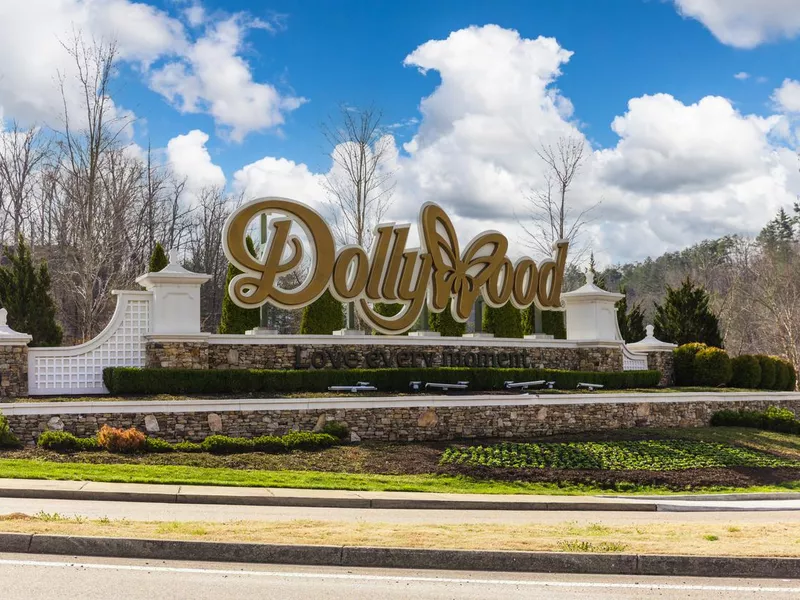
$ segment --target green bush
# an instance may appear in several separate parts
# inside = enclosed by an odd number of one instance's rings
[[[170,263],[161,243],[156,241],[156,244],[151,255],[149,262],[149,272],[158,272],[165,268]]]
[[[451,301],[448,301],[446,308],[440,313],[430,312],[428,318],[430,330],[438,332],[445,337],[462,337],[466,331],[466,323],[459,322],[454,319],[451,312]]]
[[[203,451],[202,445],[198,443],[187,441],[182,441],[184,442],[179,442],[172,445],[176,452],[193,453],[198,453]]]
[[[37,439],[37,445],[42,448],[59,452],[72,452],[100,450],[101,447],[96,438],[80,438],[68,432],[62,431],[44,431]]]
[[[504,338],[522,338],[523,336],[521,317],[521,311],[515,307],[510,303],[498,308],[494,308],[484,305],[482,324],[483,330],[488,333],[493,333],[495,337]]]
[[[764,411],[742,410],[724,410],[713,414],[710,422],[712,426],[723,426],[746,427],[790,433],[800,433],[800,422],[796,417],[794,413],[787,409],[770,406]]]
[[[730,382],[731,387],[754,389],[758,388],[761,380],[761,367],[758,359],[754,356],[745,354],[736,357],[731,360],[732,376]]]
[[[287,448],[284,439],[278,436],[264,435],[253,439],[253,447],[256,452],[277,453],[285,452]]]
[[[287,450],[311,450],[325,448],[339,444],[340,440],[332,435],[325,433],[295,432],[290,432],[282,437]]]
[[[759,384],[759,389],[773,389],[776,377],[776,364],[772,357],[764,355],[757,355],[756,358],[758,359],[761,369],[761,380]]]
[[[796,372],[794,366],[791,362],[787,361],[789,368],[789,380],[787,384],[786,390],[790,391],[794,391],[796,386]]]
[[[175,451],[176,449],[174,445],[166,441],[159,438],[147,437],[144,444],[143,451],[150,453],[166,453]]]
[[[333,331],[340,330],[344,327],[344,310],[343,305],[339,302],[326,290],[321,297],[311,304],[303,309],[300,327],[300,334],[331,334]]]
[[[260,323],[260,311],[257,307],[249,309],[240,307],[234,303],[229,294],[229,287],[231,280],[242,272],[233,265],[229,263],[224,287],[220,321],[218,327],[218,334],[243,334],[247,331],[258,327]],[[246,242],[246,247],[251,256],[258,257],[251,237],[247,235]]]
[[[11,430],[7,419],[4,415],[0,414],[0,448],[18,447],[20,443],[19,439],[15,436]]]
[[[326,392],[331,385],[351,385],[356,381],[369,381],[381,391],[392,392],[408,392],[410,381],[418,380],[451,383],[464,380],[470,382],[469,389],[473,391],[502,390],[505,380],[526,381],[542,379],[554,381],[557,389],[575,389],[579,382],[602,384],[607,389],[648,388],[657,386],[660,378],[659,371],[585,372],[547,369],[503,368],[472,368],[450,367],[427,368],[291,370],[256,370],[252,369],[204,370],[153,368],[109,367],[104,370],[104,382],[112,394],[246,394],[261,393],[280,394],[302,392]]]
[[[675,382],[677,386],[689,386],[695,383],[694,368],[695,355],[701,350],[707,347],[704,343],[689,343],[678,347],[673,351],[674,355],[674,364]]]
[[[253,439],[223,436],[224,435],[212,435],[205,438],[201,444],[203,451],[215,454],[226,454],[252,452],[255,448],[255,444]]]
[[[341,440],[345,440],[349,439],[350,431],[348,426],[344,423],[336,421],[328,421],[322,428],[320,432],[331,435]]]
[[[709,347],[701,350],[695,355],[694,364],[694,381],[696,385],[705,386],[721,386],[725,385],[730,381],[732,374],[731,362],[726,351],[719,348]]]
[[[774,361],[776,370],[775,382],[772,389],[780,391],[786,390],[790,380],[791,375],[790,372],[790,366],[788,362],[778,357],[772,357]]]

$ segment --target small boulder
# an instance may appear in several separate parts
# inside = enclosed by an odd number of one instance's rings
[[[433,408],[429,408],[421,413],[418,419],[418,426],[420,427],[427,428],[436,426],[438,423],[438,416]]]
[[[222,422],[220,415],[211,412],[208,416],[208,421],[209,427],[212,432],[218,432],[222,431],[223,427]]]
[[[355,431],[351,431],[350,434],[350,442],[354,443],[358,443],[361,442],[361,438]]]
[[[153,414],[145,415],[144,422],[146,431],[149,433],[159,432],[160,430],[159,424],[156,418]]]
[[[58,416],[54,416],[48,420],[47,427],[48,430],[57,431],[62,431],[64,428],[64,424],[62,420]]]
[[[321,414],[318,418],[316,423],[312,431],[313,433],[317,433],[321,432],[327,421],[326,414]]]

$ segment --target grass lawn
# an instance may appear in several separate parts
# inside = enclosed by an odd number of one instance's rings
[[[18,513],[0,517],[0,531],[23,533],[206,541],[387,547],[538,551],[793,557],[800,556],[800,523],[789,521],[782,523],[737,523],[734,517],[716,522],[604,524],[571,521],[551,523],[493,524],[489,523],[441,524],[350,522],[299,520],[276,522],[247,521],[211,522],[142,522],[126,520],[71,518],[55,514],[26,515]]]
[[[122,455],[99,452],[63,454],[36,449],[0,452],[0,477],[118,482],[395,491],[514,494],[567,494],[707,492],[800,490],[800,436],[751,429],[722,427],[698,429],[637,429],[544,438],[517,446],[539,448],[512,456],[491,443],[417,444],[368,443],[335,447],[320,451],[300,451],[284,454],[251,453],[224,455],[181,453]],[[479,460],[457,460],[476,456]]]

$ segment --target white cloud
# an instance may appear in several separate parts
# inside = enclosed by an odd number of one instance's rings
[[[67,105],[74,114],[80,113],[81,96],[74,83],[75,63],[63,46],[79,33],[89,46],[93,40],[117,43],[119,61],[133,64],[151,86],[184,112],[210,114],[220,128],[238,142],[250,133],[280,126],[286,114],[302,104],[302,98],[280,92],[272,85],[255,81],[250,66],[241,56],[247,32],[254,27],[275,32],[286,26],[280,14],[267,21],[241,13],[209,22],[201,4],[193,4],[179,13],[193,28],[208,24],[198,35],[187,30],[179,19],[148,4],[127,0],[62,0],[47,3],[45,10],[41,0],[1,0],[0,5],[0,103],[7,118],[16,118],[26,122],[39,121],[58,126],[63,107],[58,86],[59,74],[67,81]]]
[[[735,74],[734,73],[734,78],[738,80],[746,80],[750,78],[751,76],[749,73],[745,72],[739,72]]]
[[[773,99],[781,111],[789,113],[800,113],[800,82],[789,79],[785,79],[780,88],[776,89],[773,95]]]
[[[794,152],[776,142],[789,121],[781,115],[762,117],[740,113],[726,98],[708,96],[688,105],[664,93],[631,99],[627,111],[609,124],[620,138],[613,147],[593,150],[570,199],[580,209],[602,201],[587,232],[596,254],[614,261],[636,260],[728,233],[757,233],[780,206],[790,205],[800,187]],[[516,218],[526,214],[525,191],[542,183],[544,171],[535,149],[564,135],[583,136],[572,120],[572,104],[554,86],[571,54],[551,38],[523,39],[515,32],[490,26],[461,30],[444,39],[426,42],[409,55],[405,63],[425,71],[436,70],[442,83],[420,103],[422,118],[417,133],[391,165],[398,177],[395,200],[387,219],[415,223],[420,204],[430,200],[443,204],[451,215],[463,243],[482,230],[497,229],[509,237],[512,255],[524,252],[523,234]],[[312,202],[323,195],[320,176],[301,164],[269,157],[236,173],[235,180],[240,189],[256,190],[252,195],[277,193]]]
[[[218,124],[230,130],[230,138],[240,142],[248,133],[267,130],[283,124],[285,114],[299,107],[306,99],[289,95],[282,95],[274,86],[254,81],[248,64],[239,56],[247,29],[255,24],[261,26],[261,21],[247,23],[244,15],[236,15],[212,25],[205,35],[193,44],[179,60],[170,62],[152,73],[151,82],[153,89],[160,93],[184,113],[207,113],[213,116]]]
[[[725,44],[742,48],[752,48],[766,42],[786,38],[792,38],[800,34],[800,3],[795,0],[674,0],[676,7],[681,14],[699,21],[710,30],[715,37]]]
[[[318,210],[324,209],[325,193],[323,186],[324,178],[321,174],[313,174],[305,164],[291,161],[284,158],[265,157],[255,162],[247,165],[235,173],[233,177],[233,185],[235,190],[243,195],[244,200],[251,200],[259,197],[270,196],[285,197],[305,202]]]
[[[201,130],[193,130],[186,134],[174,137],[167,143],[167,159],[172,169],[179,178],[186,178],[186,192],[193,197],[205,187],[220,187],[225,185],[226,179],[222,169],[218,165],[214,164],[206,147],[209,136]]]

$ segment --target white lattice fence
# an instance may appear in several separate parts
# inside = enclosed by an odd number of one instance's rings
[[[122,366],[141,367],[145,365],[146,351],[144,336],[150,331],[150,319],[152,292],[117,292],[118,298],[115,312],[107,327],[91,341],[78,346],[46,348],[29,348],[29,395],[80,394],[96,394],[109,393],[102,381],[103,368],[111,366]]]
[[[648,369],[647,360],[647,354],[636,354],[632,352],[623,344],[623,371],[646,370]]]

